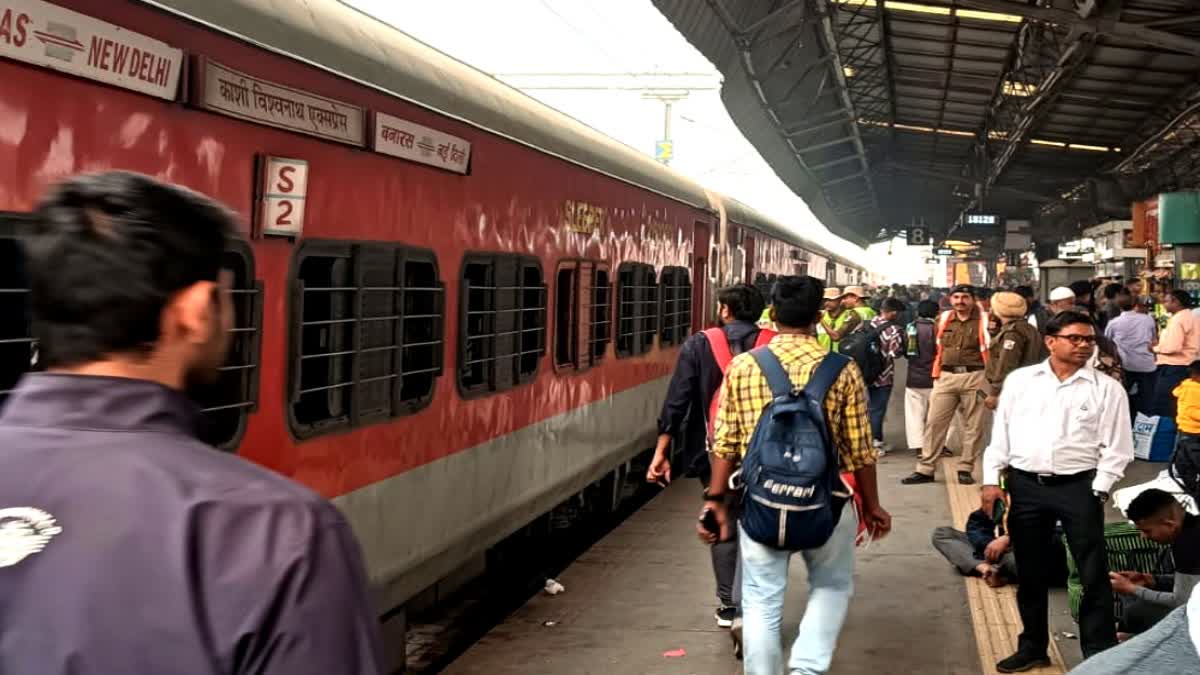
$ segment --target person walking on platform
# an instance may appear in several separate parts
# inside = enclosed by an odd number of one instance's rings
[[[0,428],[0,672],[51,675],[182,673],[344,673],[363,675],[387,672],[360,551],[349,525],[333,505],[305,487],[233,454],[216,450],[198,439],[199,410],[186,393],[215,382],[226,357],[233,317],[230,274],[220,268],[234,230],[233,214],[202,196],[131,173],[111,172],[69,179],[52,189],[36,214],[37,229],[26,245],[33,329],[43,371],[25,375],[4,405]]]
[[[936,350],[936,330],[937,304],[930,300],[921,300],[916,309],[917,319],[908,326],[907,366],[905,393],[905,431],[908,448],[918,456],[922,451],[930,398],[933,387],[932,368]]]
[[[913,474],[900,481],[906,485],[933,483],[937,464],[946,440],[950,425],[956,411],[962,414],[962,454],[957,466],[958,483],[974,484],[972,473],[981,447],[986,409],[984,402],[989,388],[984,371],[988,358],[989,335],[987,329],[988,317],[976,306],[973,287],[961,284],[950,292],[952,310],[943,313],[937,324],[937,349],[932,368],[932,376],[935,380],[930,405],[921,457]]]
[[[895,359],[903,354],[904,344],[904,336],[900,326],[896,324],[897,319],[904,310],[904,304],[895,298],[885,298],[881,304],[881,313],[870,321],[868,329],[877,332],[884,364],[884,368],[875,381],[868,385],[869,416],[873,439],[872,443],[879,457],[885,456],[891,449],[884,443],[883,432],[887,410],[894,384],[895,370]]]
[[[1126,293],[1118,293],[1115,300],[1122,313],[1109,321],[1104,334],[1117,348],[1123,368],[1124,382],[1130,401],[1131,414],[1150,414],[1150,405],[1155,386],[1155,356],[1152,346],[1156,338],[1156,327],[1153,319],[1147,313],[1135,311],[1135,299]]]
[[[1188,377],[1188,366],[1200,357],[1200,319],[1191,311],[1192,299],[1186,291],[1175,289],[1165,295],[1164,306],[1170,314],[1166,328],[1162,333],[1155,348],[1157,369],[1154,399],[1151,406],[1154,415],[1176,417],[1176,407],[1172,393],[1181,382]]]
[[[859,312],[850,309],[844,305],[842,293],[835,287],[824,289],[823,298],[824,311],[821,315],[818,327],[818,343],[828,351],[837,352],[841,339],[861,326],[865,322]]]
[[[765,409],[789,380],[795,391],[816,380],[815,391],[827,385],[820,412],[827,434],[806,434],[805,439],[827,439],[832,446],[823,448],[828,454],[788,452],[782,456],[796,462],[837,457],[837,464],[824,464],[822,480],[839,480],[836,471],[853,473],[861,499],[866,530],[880,538],[891,530],[891,516],[880,506],[867,415],[866,388],[857,366],[841,355],[831,354],[813,339],[824,285],[813,277],[785,277],[778,280],[772,292],[773,315],[780,332],[767,347],[733,359],[723,389],[713,451],[713,486],[726,486],[738,461],[762,461],[763,446],[750,444]],[[854,508],[844,495],[835,501],[826,501],[796,513],[833,513],[825,541],[814,548],[798,547],[808,569],[809,599],[787,666],[791,674],[814,674],[828,671],[852,594],[856,521]],[[781,631],[782,613],[788,582],[788,568],[793,549],[772,538],[773,546],[748,536],[745,507],[738,532],[742,563],[742,592],[744,623],[744,665],[746,675],[777,675],[785,671]],[[732,537],[733,525],[726,502],[727,493],[717,493],[715,488],[702,515],[713,514],[713,530],[698,522],[700,538],[710,541]],[[815,495],[815,488],[796,489],[776,497],[777,502]],[[760,477],[751,479],[746,492],[773,489]],[[785,527],[778,537],[809,534]],[[759,362],[772,366],[770,382]],[[774,428],[774,418],[764,418],[767,429]],[[771,456],[778,460],[781,448],[776,446]],[[790,487],[776,482],[774,488]],[[822,489],[822,496],[834,494]],[[780,388],[778,378],[786,378]]]
[[[1025,302],[1017,293],[1001,292],[992,297],[992,311],[1002,324],[999,331],[993,338],[989,348],[990,358],[985,367],[985,377],[990,389],[984,403],[989,410],[995,410],[1004,381],[1010,373],[1021,367],[1032,365],[1041,360],[1045,342],[1037,330],[1025,320]]]
[[[683,344],[658,421],[659,434],[654,456],[646,475],[647,482],[665,484],[671,482],[672,468],[668,455],[672,439],[681,438],[680,454],[686,475],[697,476],[707,492],[713,490],[710,484],[711,470],[707,452],[717,397],[727,368],[733,356],[765,344],[776,334],[755,324],[765,305],[759,289],[747,284],[739,284],[718,290],[718,317],[722,325],[693,335]],[[718,627],[730,627],[737,616],[740,594],[735,585],[738,554],[736,537],[712,544],[711,554],[719,604],[715,616]]]
[[[1049,314],[1052,316],[1062,312],[1076,309],[1076,297],[1075,293],[1071,288],[1065,287],[1056,287],[1050,292],[1049,299]],[[1045,329],[1041,326],[1040,331],[1045,335]]]
[[[1010,373],[1000,398],[991,441],[984,455],[984,486],[980,497],[985,514],[1004,496],[1000,486],[1001,472],[1006,471],[1011,503],[1009,526],[1019,577],[1017,600],[1023,627],[1015,653],[996,664],[1001,673],[1019,672],[1048,663],[1048,577],[1055,520],[1061,521],[1084,588],[1079,617],[1081,647],[1086,658],[1116,644],[1112,598],[1105,552],[1103,508],[1115,483],[1123,476],[1126,465],[1133,459],[1133,443],[1127,398],[1119,383],[1089,367],[1096,340],[1094,324],[1088,315],[1072,311],[1060,313],[1048,323],[1046,342],[1051,357],[1039,364]]]
[[[875,310],[864,301],[865,290],[860,286],[847,286],[843,292],[842,302],[845,307],[857,313],[865,324],[876,318],[877,314]]]

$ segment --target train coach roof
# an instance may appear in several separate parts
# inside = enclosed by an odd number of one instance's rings
[[[845,264],[858,267],[747,206],[708,191],[694,181],[573,118],[543,104],[492,77],[425,44],[390,25],[335,0],[141,0],[148,4],[186,17],[246,41],[338,74],[485,130],[699,208],[715,210],[712,199],[722,199],[730,219]]]

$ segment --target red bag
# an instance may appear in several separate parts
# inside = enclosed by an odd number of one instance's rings
[[[728,339],[722,327],[713,327],[702,332],[710,344],[711,350],[722,374],[726,372],[733,356],[728,344]],[[711,400],[707,418],[708,436],[710,443],[713,437],[715,422],[723,389],[723,380],[722,386],[717,389]],[[765,346],[777,333],[768,329],[761,329],[756,339],[754,348]]]

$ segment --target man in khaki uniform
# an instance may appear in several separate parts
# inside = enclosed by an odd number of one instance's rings
[[[957,468],[957,477],[960,484],[974,484],[972,473],[982,447],[986,408],[984,403],[990,389],[984,370],[987,362],[989,337],[987,330],[988,316],[976,305],[974,290],[969,284],[953,288],[950,295],[951,310],[942,313],[937,325],[937,347],[932,372],[935,382],[930,401],[922,454],[913,474],[903,479],[901,484],[910,485],[934,482],[937,463],[946,440],[948,429],[956,411],[962,414],[962,452]]]
[[[992,297],[991,312],[1001,323],[1001,327],[989,345],[989,357],[984,372],[990,388],[984,403],[989,410],[995,410],[1004,380],[1010,373],[1018,368],[1035,364],[1042,359],[1044,342],[1038,330],[1025,320],[1026,304],[1024,298],[1015,293],[1001,292]]]

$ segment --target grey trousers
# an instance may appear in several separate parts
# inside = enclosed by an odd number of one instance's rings
[[[740,574],[737,519],[732,519],[731,526],[733,536],[730,540],[716,543],[710,546],[712,563],[717,589],[717,597],[722,606],[729,606],[740,607]]]
[[[975,568],[984,561],[976,557],[973,547],[965,533],[952,527],[944,526],[933,529],[932,544],[963,576],[977,576]],[[1015,558],[1010,549],[1001,559],[999,564],[1000,572],[1011,581],[1015,581],[1017,577]]]
[[[1145,633],[1140,634],[1121,644],[1094,655],[1069,673],[1073,675],[1155,675],[1200,673],[1200,656],[1190,638],[1186,604],[1174,610]]]

